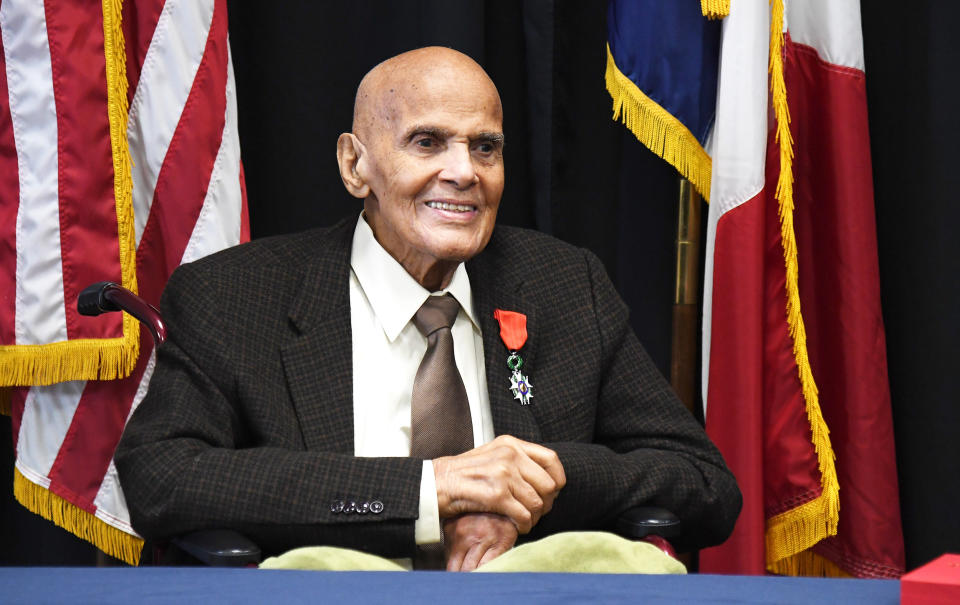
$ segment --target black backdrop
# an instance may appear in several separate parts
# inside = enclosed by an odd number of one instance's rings
[[[631,309],[634,328],[662,370],[668,370],[677,181],[674,172],[610,119],[610,100],[604,88],[605,3],[556,0],[422,0],[319,3],[303,0],[274,3],[229,1],[232,52],[238,89],[240,132],[248,190],[252,234],[254,238],[326,224],[359,212],[360,204],[345,193],[337,174],[334,143],[338,134],[349,129],[354,88],[373,64],[404,50],[431,44],[451,46],[471,55],[486,68],[500,89],[505,111],[507,181],[499,222],[541,229],[598,253]],[[960,51],[949,42],[960,8],[947,0],[914,1],[907,12],[891,0],[864,2],[863,22],[880,252],[881,277],[908,567],[919,565],[945,551],[960,552],[960,484],[960,387],[954,379],[960,316],[956,310],[959,240],[952,232],[960,213],[951,202],[960,174],[955,168],[954,143],[960,133],[954,66]],[[19,508],[7,494],[0,494],[0,564],[80,564],[92,561],[92,549]],[[1,441],[0,485],[9,484],[12,462]]]

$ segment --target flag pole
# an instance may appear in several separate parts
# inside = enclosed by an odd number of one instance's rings
[[[679,196],[676,241],[676,276],[672,319],[671,384],[681,400],[690,411],[694,412],[696,404],[697,345],[699,284],[700,228],[701,197],[688,179],[682,177],[679,181]]]

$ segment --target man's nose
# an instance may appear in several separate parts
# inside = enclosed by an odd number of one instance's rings
[[[460,189],[465,189],[480,181],[478,177],[470,150],[469,145],[458,143],[450,146],[443,155],[443,167],[440,174],[441,181],[448,182]]]

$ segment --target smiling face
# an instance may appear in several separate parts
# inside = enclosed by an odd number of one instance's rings
[[[465,56],[448,49],[423,49],[393,58],[370,73],[359,90],[353,140],[344,141],[342,134],[337,153],[348,143],[356,147],[355,176],[344,174],[344,163],[341,158],[341,173],[352,194],[362,193],[366,218],[379,242],[420,283],[432,291],[446,285],[457,265],[479,253],[490,239],[504,185],[502,111],[496,88],[479,66]],[[360,190],[351,189],[350,178],[359,178]]]

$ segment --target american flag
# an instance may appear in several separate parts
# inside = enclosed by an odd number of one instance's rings
[[[110,280],[125,283],[155,305],[174,267],[250,238],[237,127],[236,92],[228,42],[226,0],[103,0],[102,4],[51,0],[1,0],[2,67],[0,75],[0,385],[16,385],[9,402],[16,450],[15,495],[21,504],[130,564],[138,563],[142,542],[133,530],[112,461],[113,452],[127,418],[144,395],[153,367],[152,341],[128,318],[82,318],[76,311],[76,294],[91,282]],[[123,380],[93,380],[127,375]]]

